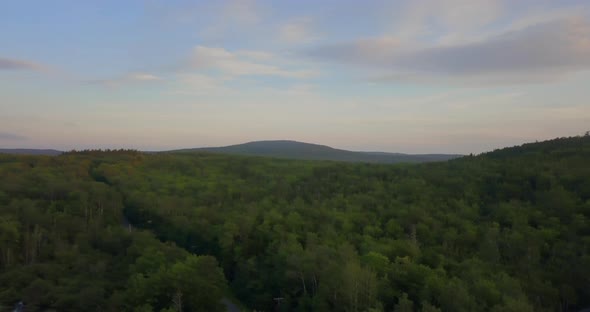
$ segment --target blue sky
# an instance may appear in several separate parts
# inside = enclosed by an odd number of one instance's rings
[[[524,142],[580,134],[590,129],[590,3],[586,1],[503,0],[323,1],[273,1],[251,0],[206,1],[22,1],[3,1],[0,5],[0,147],[29,147],[67,149],[123,147],[154,150],[202,146],[218,146],[265,139],[289,139],[330,145],[345,149],[421,153],[441,152],[477,153]]]

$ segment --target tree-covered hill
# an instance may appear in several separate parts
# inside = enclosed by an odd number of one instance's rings
[[[398,163],[402,162],[413,163],[440,161],[444,161],[455,158],[461,157],[463,155],[437,154],[411,154],[376,152],[360,152],[337,149],[328,146],[285,140],[278,140],[276,141],[257,141],[222,147],[209,147],[178,150],[172,152],[209,152],[222,154],[260,156],[291,159],[318,160],[327,160],[353,162],[384,163]]]
[[[249,309],[289,311],[577,311],[590,305],[590,189],[590,136],[551,140],[438,163],[393,165],[323,161],[304,161],[206,153],[146,154],[130,151],[91,151],[68,153],[55,157],[0,155],[0,305],[9,306],[22,300],[29,310],[180,311],[222,311],[221,300],[228,288]],[[134,225],[130,232],[126,222]]]

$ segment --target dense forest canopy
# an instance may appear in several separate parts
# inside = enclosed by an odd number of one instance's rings
[[[72,152],[57,156],[0,155],[0,306],[11,307],[22,300],[28,311],[42,310],[65,311],[223,311],[222,301],[236,297],[247,309],[271,311],[574,311],[590,306],[590,136],[550,140],[439,163],[386,165],[292,160],[206,154],[147,154],[127,150]]]

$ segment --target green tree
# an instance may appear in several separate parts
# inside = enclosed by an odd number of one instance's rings
[[[409,299],[407,294],[403,293],[401,297],[398,299],[398,303],[395,305],[394,312],[413,312],[414,310],[414,305],[413,301]]]

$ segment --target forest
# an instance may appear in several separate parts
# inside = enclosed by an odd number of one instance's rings
[[[0,155],[0,310],[8,310],[21,301],[27,311],[225,311],[224,301],[231,300],[247,311],[394,311],[398,312],[473,311],[578,311],[590,305],[590,135],[544,141],[441,162],[418,164],[372,164],[278,159],[207,153],[146,153],[130,150],[95,150],[67,152],[58,156]]]

